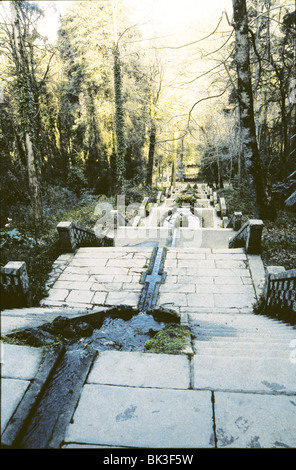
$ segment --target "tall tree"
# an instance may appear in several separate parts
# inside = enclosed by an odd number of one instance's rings
[[[262,218],[272,216],[267,197],[262,165],[257,144],[253,100],[253,94],[251,78],[250,61],[250,55],[248,29],[248,17],[246,4],[246,0],[232,0],[233,6],[233,15],[235,34],[235,46],[236,50],[235,59],[236,60],[238,101],[239,101],[242,142],[242,146],[245,170],[251,190],[254,203],[255,216]]]
[[[118,35],[117,24],[117,12],[118,0],[112,0],[113,24],[114,41],[113,46],[114,68],[113,67],[114,77],[115,109],[115,126],[117,147],[116,152],[117,189],[119,193],[123,193],[125,182],[125,156],[126,148],[124,124],[124,112],[122,90],[122,85],[121,62],[120,57],[119,42],[122,37]]]
[[[38,147],[38,136],[36,126],[36,118],[38,114],[38,106],[36,110],[36,96],[34,92],[36,85],[32,63],[32,57],[29,56],[28,48],[25,43],[30,38],[24,37],[26,29],[22,21],[22,17],[30,13],[30,8],[33,9],[38,7],[26,5],[28,2],[20,1],[11,1],[12,23],[13,28],[12,33],[12,43],[13,59],[16,71],[17,78],[18,100],[18,109],[21,120],[24,146],[26,150],[29,187],[33,219],[36,229],[42,223],[43,215],[42,203],[36,167],[37,154],[41,151]],[[32,54],[32,47],[29,52]]]

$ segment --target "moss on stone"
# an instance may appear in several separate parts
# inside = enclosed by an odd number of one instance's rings
[[[145,349],[149,352],[153,353],[174,354],[182,354],[190,343],[190,330],[187,326],[173,325],[167,325],[164,329],[160,331],[150,340],[145,343]]]

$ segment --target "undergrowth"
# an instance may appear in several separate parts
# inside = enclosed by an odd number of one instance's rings
[[[274,265],[279,266],[283,266],[287,269],[296,269],[296,214],[293,210],[283,207],[277,208],[277,214],[275,220],[263,219],[264,225],[262,236],[262,251],[261,256],[265,266],[269,266]],[[250,218],[254,218],[254,212],[248,191],[244,188],[233,189],[232,187],[218,190],[218,195],[225,198],[229,217],[236,211],[241,211],[243,215],[243,223]]]

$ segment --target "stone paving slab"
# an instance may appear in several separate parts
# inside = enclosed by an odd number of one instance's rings
[[[215,307],[219,310],[226,308],[237,309],[247,308],[256,301],[255,296],[251,293],[237,293],[235,294],[231,293],[227,294],[225,293],[219,294],[210,292],[210,288],[206,293],[182,293],[180,289],[172,293],[164,292],[160,292],[158,300],[158,305],[164,307],[168,306],[179,307],[189,307],[197,309],[202,307],[209,308]]]
[[[212,405],[210,392],[206,391],[154,389],[86,384],[83,389],[73,420],[69,426],[64,441],[65,445],[70,443],[147,448],[209,448],[214,447]]]
[[[52,321],[58,316],[62,315],[66,315],[71,318],[87,314],[86,310],[77,309],[77,305],[76,308],[67,308],[55,307],[57,308],[36,307],[6,310],[1,311],[1,334],[6,335],[21,329],[37,327],[47,322]],[[104,307],[97,307],[96,312]]]
[[[30,384],[30,380],[25,380],[10,378],[1,378],[1,433],[3,433],[9,421],[23,397]]]
[[[42,349],[38,348],[32,348],[27,346],[11,345],[13,344],[1,343],[1,360],[2,364],[1,371],[1,376],[5,378],[12,378],[17,379],[30,380],[34,378],[37,372],[40,365],[42,359],[43,353]]]
[[[1,316],[1,333],[2,335],[6,335],[16,330],[21,329],[36,327],[42,324],[44,322],[41,320],[29,318],[25,318],[17,316],[14,317],[10,316],[4,316],[6,317]]]
[[[1,435],[2,435],[10,419],[19,405],[23,398],[32,381],[35,377],[40,366],[42,359],[43,353],[41,349],[33,348],[25,346],[11,345],[12,344],[1,343]]]
[[[296,448],[296,396],[280,396],[238,393],[234,393],[214,392],[215,408],[215,416],[217,443],[217,448]]]
[[[287,359],[264,358],[224,357],[200,356],[195,354],[193,361],[194,361],[194,389],[201,389],[237,391],[264,393],[296,393],[296,373],[295,364],[291,363],[288,356]]]
[[[169,248],[163,269],[166,273],[166,280],[164,284],[160,285],[158,301],[158,305],[163,307],[170,306],[174,308],[204,308],[213,309],[217,308],[226,309],[251,309],[256,300],[256,296],[259,292],[255,291],[248,265],[248,259],[243,250],[224,250],[202,249],[190,251],[184,248]]]
[[[64,306],[89,309],[99,306],[114,306],[122,304],[129,305],[133,307],[138,305],[140,294],[143,288],[143,284],[140,284],[141,275],[147,270],[153,249],[152,247],[146,247],[142,248],[134,247],[110,247],[108,248],[80,248],[60,272],[48,293],[47,297],[41,301],[41,305],[50,306]]]
[[[142,387],[188,389],[190,386],[190,364],[186,355],[180,355],[156,354],[136,352],[130,352],[106,351],[100,353],[94,364],[87,381],[89,383]]]

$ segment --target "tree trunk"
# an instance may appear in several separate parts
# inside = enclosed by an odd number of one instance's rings
[[[125,184],[125,158],[126,146],[124,128],[124,113],[122,93],[122,85],[121,68],[119,46],[119,40],[117,28],[117,9],[118,3],[113,0],[112,3],[114,47],[113,47],[114,69],[113,67],[114,75],[115,110],[115,123],[116,145],[116,191],[119,195],[123,193]]]
[[[238,95],[242,133],[242,144],[244,164],[254,203],[254,207],[255,217],[264,218],[271,216],[269,210],[262,167],[257,144],[254,114],[253,97],[250,68],[250,57],[248,33],[248,20],[246,4],[246,0],[232,0],[234,13],[234,20],[236,51],[236,62],[238,85]]]
[[[173,147],[173,159],[172,166],[171,181],[171,185],[175,187],[176,185],[176,178],[177,160],[177,140],[178,132],[176,131],[174,132]]]
[[[123,108],[122,87],[121,72],[120,57],[119,53],[118,46],[115,46],[114,51],[114,79],[115,101],[115,121],[116,141],[117,145],[116,152],[116,162],[117,184],[117,190],[119,193],[123,192],[125,180],[125,154],[126,148],[124,132],[124,112]]]
[[[151,125],[149,143],[148,164],[147,171],[146,184],[151,187],[152,185],[153,168],[154,164],[155,145],[156,139],[156,127],[154,122],[152,121]]]
[[[31,204],[33,215],[33,219],[37,231],[42,224],[43,214],[42,201],[41,201],[39,185],[37,175],[36,176],[35,159],[31,139],[29,133],[27,132],[25,138],[26,144],[28,175],[30,192]]]
[[[19,104],[19,112],[22,123],[26,151],[27,161],[28,179],[30,192],[31,206],[34,224],[37,231],[42,223],[43,217],[43,212],[42,203],[38,179],[36,169],[36,158],[35,151],[36,147],[33,141],[35,134],[34,108],[33,90],[31,88],[30,72],[28,66],[28,59],[25,46],[22,39],[18,7],[18,2],[12,0],[11,4],[13,31],[14,43],[13,43],[15,63],[18,76],[19,90],[20,97]],[[25,103],[21,105],[21,99]]]

